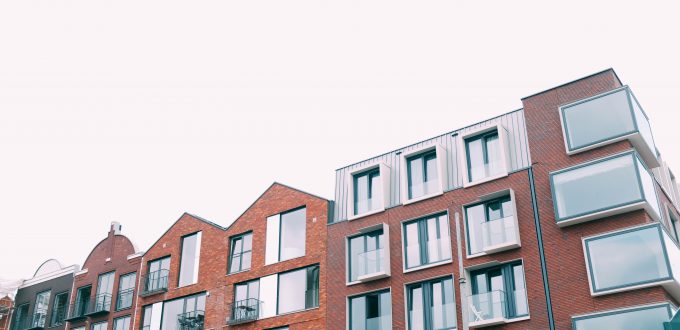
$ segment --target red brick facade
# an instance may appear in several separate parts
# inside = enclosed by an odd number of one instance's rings
[[[0,299],[0,330],[8,330],[10,325],[10,318],[12,314],[11,312],[13,307],[13,300],[6,296]]]

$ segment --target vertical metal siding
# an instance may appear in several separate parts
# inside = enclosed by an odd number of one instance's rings
[[[458,165],[459,158],[465,153],[458,148],[459,137],[470,131],[493,124],[499,123],[508,131],[508,148],[510,160],[510,171],[516,171],[530,166],[530,155],[528,147],[526,129],[523,110],[520,109],[483,122],[478,123],[456,131],[448,133],[364,161],[336,170],[335,202],[333,216],[333,222],[346,220],[350,209],[349,200],[349,191],[348,178],[351,172],[359,168],[382,162],[391,168],[390,181],[389,204],[387,208],[401,204],[400,196],[401,190],[401,154],[438,143],[446,150],[446,162],[447,180],[445,189],[450,190],[462,187],[464,174]]]

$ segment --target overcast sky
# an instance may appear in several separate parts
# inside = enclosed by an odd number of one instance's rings
[[[546,1],[281,1],[20,1],[0,1],[0,278],[28,278],[46,258],[57,258],[65,264],[81,264],[96,243],[105,237],[111,220],[123,223],[123,232],[144,251],[185,211],[227,226],[275,180],[333,200],[335,169],[520,107],[522,97],[610,67],[631,87],[651,119],[658,148],[676,172],[680,172],[678,118],[680,87],[679,3],[602,1],[568,2],[558,6]]]

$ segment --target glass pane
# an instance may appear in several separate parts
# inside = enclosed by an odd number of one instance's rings
[[[486,143],[487,159],[486,170],[485,177],[496,175],[502,172],[503,168],[503,163],[502,159],[501,150],[500,140],[498,134],[493,135],[486,137]]]
[[[261,309],[260,318],[268,317],[276,315],[277,300],[278,282],[278,275],[276,274],[271,275],[260,278],[260,293]]]
[[[368,207],[369,192],[368,181],[368,174],[366,174],[355,177],[354,192],[355,214],[360,214],[365,213],[369,210]]]
[[[152,305],[147,305],[149,306],[144,306],[143,311],[142,330],[146,330],[150,328],[151,323],[152,311]]]
[[[275,263],[279,261],[279,250],[280,228],[280,215],[276,214],[267,218],[266,240],[265,263],[266,265]]]
[[[656,149],[654,141],[650,124],[648,120],[643,113],[637,102],[631,94],[631,100],[634,111],[634,113],[640,134],[653,153],[655,153]]]
[[[642,199],[637,173],[634,167],[634,155],[630,154],[589,165],[554,175],[553,180],[556,207],[558,214],[562,219],[591,213],[614,207],[628,204]]]
[[[371,174],[370,191],[370,196],[368,210],[375,210],[382,207],[383,201],[382,187],[380,185],[380,176],[378,171],[376,171]]]
[[[116,330],[129,330],[131,318],[129,316],[125,317],[119,318],[114,319],[114,324],[113,329]]]
[[[572,150],[580,148],[606,140],[634,131],[634,125],[625,89],[617,92],[569,107],[562,109],[563,114],[566,127],[566,134]]]
[[[424,179],[425,179],[423,171],[423,157],[416,157],[408,160],[409,189],[409,199],[416,198],[425,195],[424,188]]]
[[[428,257],[428,263],[432,263],[440,261],[451,259],[451,253],[449,233],[448,220],[446,216],[441,216],[439,217],[431,218],[426,220],[428,243],[427,249]]]
[[[409,307],[408,311],[409,321],[409,330],[425,330],[424,319],[424,312],[423,303],[422,288],[419,286],[410,288],[409,293]]]
[[[594,282],[595,291],[610,289],[664,279],[669,277],[669,271],[663,251],[662,241],[657,227],[649,227],[644,229],[640,229],[589,240],[586,241],[591,272]]]
[[[112,294],[113,290],[113,284],[114,274],[116,274],[112,272],[110,273],[103,274],[99,276],[97,291],[97,296],[99,296],[103,294],[108,294],[108,295]]]
[[[527,299],[525,282],[524,281],[524,276],[523,265],[516,265],[512,267],[513,271],[514,291],[515,315],[527,315],[528,313]]]
[[[637,162],[645,198],[653,209],[655,210],[657,216],[661,216],[659,205],[658,197],[656,193],[654,181],[651,174],[647,171],[640,161],[640,160],[636,158],[636,162]]]
[[[474,254],[482,252],[483,247],[482,244],[482,225],[485,221],[485,208],[483,204],[472,206],[465,209],[466,214],[469,254]]]
[[[483,149],[482,143],[482,139],[478,138],[476,139],[467,141],[468,172],[468,178],[470,182],[475,181],[481,179],[485,177],[485,169]]]
[[[200,233],[198,233],[185,237],[182,240],[182,247],[181,262],[179,278],[179,286],[184,286],[190,284],[196,283],[197,279],[197,273],[199,253]]]
[[[178,321],[178,316],[184,312],[184,299],[178,299],[173,301],[163,302],[163,309],[161,325],[161,330],[177,330]]]
[[[234,301],[236,302],[244,300],[248,298],[248,284],[237,284],[239,285],[235,285],[235,294]]]
[[[439,189],[439,184],[436,158],[433,153],[429,156],[425,156],[426,174],[426,180],[424,190],[424,195],[428,195],[437,192]]]
[[[366,309],[366,297],[363,296],[350,299],[350,326],[351,330],[369,330],[366,325],[367,320]]]
[[[406,237],[406,260],[407,268],[409,268],[421,265],[420,249],[418,229],[418,222],[413,222],[405,225]]]
[[[654,307],[635,310],[630,311],[616,312],[594,317],[575,320],[574,325],[576,330],[595,330],[606,329],[629,330],[649,330],[664,329],[663,322],[668,322],[670,318],[668,306],[663,305]]]
[[[302,208],[291,212],[285,213],[281,215],[281,234],[280,261],[286,260],[306,255],[305,254],[306,230],[306,209]]]
[[[306,277],[306,269],[285,273],[279,275],[278,309],[279,314],[281,314],[305,309]]]

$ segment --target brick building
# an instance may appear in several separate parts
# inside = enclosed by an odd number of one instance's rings
[[[9,330],[10,322],[13,306],[13,299],[8,296],[3,296],[5,297],[0,298],[0,330]]]
[[[138,252],[133,243],[125,236],[121,234],[122,226],[114,221],[110,226],[107,236],[93,248],[84,262],[82,270],[76,272],[69,306],[67,320],[69,329],[84,330],[127,330],[131,329],[137,294],[137,283],[142,253]]]
[[[612,69],[521,99],[524,108],[336,170],[335,208],[328,229],[328,305],[345,311],[328,317],[327,329],[452,329],[461,328],[536,329],[661,329],[676,311],[680,294],[680,249],[678,245],[678,185],[654,144],[648,117],[628,87],[623,86]]]

